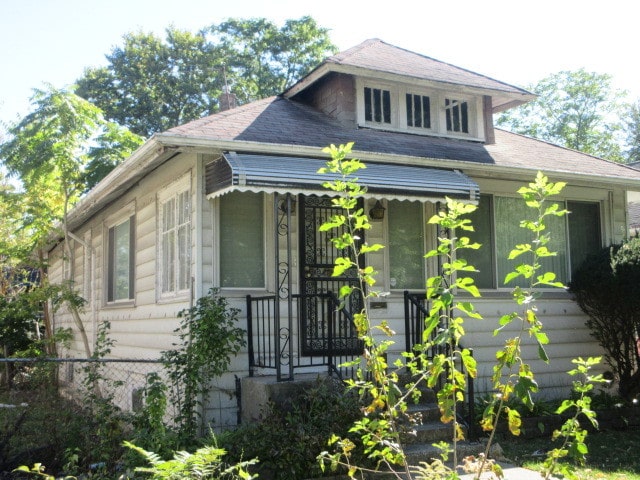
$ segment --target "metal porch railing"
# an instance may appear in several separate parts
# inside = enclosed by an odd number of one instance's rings
[[[355,367],[344,367],[343,364],[356,358],[362,353],[362,343],[349,335],[350,326],[354,324],[349,311],[341,307],[336,295],[329,293],[313,295],[292,295],[291,309],[296,323],[290,327],[289,323],[280,319],[288,319],[289,311],[280,311],[286,302],[277,304],[280,300],[277,295],[256,296],[246,295],[249,373],[252,377],[258,369],[273,370],[279,381],[293,380],[293,373],[325,366],[329,374],[335,374],[342,378],[352,377],[355,373]],[[305,302],[315,302],[319,318],[322,324],[319,329],[327,334],[316,339],[322,344],[311,352],[309,346],[303,343],[305,338],[301,331],[301,319]]]
[[[434,342],[441,329],[446,327],[446,325],[433,329],[429,339],[423,339],[423,334],[425,330],[425,321],[430,315],[428,302],[424,291],[419,293],[413,293],[405,290],[404,295],[405,325],[405,337],[406,343],[405,347],[407,352],[413,352],[416,345],[428,342],[433,342],[426,351],[427,358],[432,358],[436,355],[443,353],[446,354],[450,350],[450,345],[443,344]],[[472,438],[475,436],[474,423],[475,400],[474,387],[474,379],[471,375],[467,374],[467,388],[464,405],[465,409],[465,416],[464,420],[467,424]],[[441,388],[444,378],[439,378],[437,388]],[[460,369],[464,372],[465,370],[464,366],[461,361]],[[459,348],[464,348],[461,344]],[[469,349],[473,354],[473,350]]]

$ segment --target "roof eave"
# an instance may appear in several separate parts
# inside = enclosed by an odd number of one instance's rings
[[[142,178],[152,169],[160,165],[170,158],[178,153],[176,147],[165,144],[158,136],[154,135],[121,164],[116,167],[78,202],[69,213],[67,220],[68,227],[72,230],[82,224],[85,220],[117,199]]]
[[[242,152],[260,152],[265,154],[282,155],[294,155],[321,158],[329,156],[322,151],[324,147],[272,143],[268,144],[257,142],[213,139],[211,138],[180,136],[160,134],[162,142],[167,145],[174,145],[183,148],[192,148],[201,152],[235,151]],[[425,166],[428,167],[457,169],[467,172],[475,171],[476,176],[481,173],[486,175],[488,171],[500,174],[523,176],[534,176],[540,169],[518,166],[518,167],[495,165],[484,163],[476,163],[464,160],[446,159],[431,157],[420,157],[356,150],[352,150],[352,156],[364,162],[371,161],[375,162]],[[570,180],[578,178],[582,181],[591,183],[595,180],[618,186],[631,188],[640,189],[640,179],[635,180],[628,178],[605,176],[598,174],[587,174],[576,171],[556,171],[548,170],[544,173],[551,173],[562,180]]]

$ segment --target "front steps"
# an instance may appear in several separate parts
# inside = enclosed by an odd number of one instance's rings
[[[453,424],[444,424],[440,419],[440,412],[435,393],[432,389],[421,388],[421,397],[417,404],[409,403],[406,415],[409,419],[401,438],[408,464],[415,466],[425,463],[430,463],[437,459],[442,459],[441,450],[433,445],[442,442],[446,443],[453,449]],[[457,452],[457,462],[461,463],[463,458],[473,455],[477,458],[480,453],[484,453],[485,445],[479,442],[466,440],[457,442],[456,448]],[[493,446],[490,457],[503,456],[499,446]],[[454,454],[450,453],[447,463],[451,465]],[[464,432],[468,436],[467,428],[465,427]]]

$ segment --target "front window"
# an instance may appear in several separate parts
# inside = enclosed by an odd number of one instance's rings
[[[122,222],[112,226],[108,230],[108,254],[107,277],[107,302],[114,302],[132,300],[134,291],[133,285],[134,279],[134,250],[133,246],[134,238],[134,217],[132,216]]]
[[[569,243],[571,255],[570,261],[572,274],[589,255],[598,252],[602,246],[602,238],[600,226],[600,204],[593,202],[568,201],[567,208],[570,212],[568,216],[569,238]]]
[[[520,257],[514,260],[507,258],[517,244],[530,244],[533,238],[531,230],[519,227],[520,220],[531,219],[533,210],[526,205],[522,198],[495,196],[494,201],[496,240],[496,252],[498,276],[498,286],[528,286],[528,280],[520,277],[506,285],[503,283],[506,275],[512,271],[520,263],[529,261],[528,257]],[[541,268],[540,272],[554,272],[558,281],[566,282],[568,280],[567,265],[566,217],[549,216],[545,218],[546,228],[551,240],[546,246],[550,251],[557,252],[556,256],[546,257],[540,259]]]
[[[219,267],[221,287],[230,288],[265,288],[264,223],[264,217],[263,194],[244,192],[231,192],[221,196],[219,206],[220,256]]]
[[[421,289],[425,287],[425,269],[424,257],[425,251],[423,208],[422,204],[418,202],[398,201],[389,201],[387,206],[388,220],[389,242],[390,286],[393,289]]]
[[[482,195],[478,209],[469,217],[474,227],[475,232],[463,232],[474,241],[483,245],[479,250],[465,250],[458,253],[480,271],[472,274],[478,288],[499,288],[517,286],[526,286],[526,280],[520,277],[506,285],[504,283],[505,276],[512,271],[517,264],[527,260],[523,256],[513,260],[508,259],[509,252],[518,244],[531,243],[533,235],[530,231],[519,226],[521,220],[531,218],[532,212],[520,198],[500,196]],[[556,274],[557,280],[566,283],[570,280],[570,275],[587,255],[597,252],[601,248],[600,205],[596,202],[582,202],[568,201],[560,203],[561,208],[567,208],[571,213],[562,217],[550,216],[545,218],[546,230],[551,239],[547,246],[550,251],[558,252],[555,256],[540,258],[541,272],[552,272]]]
[[[189,291],[190,284],[191,256],[191,202],[190,191],[186,189],[167,197],[166,194],[161,201],[160,214],[160,245],[161,256],[160,263],[160,289],[163,296],[180,294]]]

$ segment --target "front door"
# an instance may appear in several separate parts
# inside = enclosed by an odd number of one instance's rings
[[[341,312],[336,312],[336,306],[330,301],[330,295],[338,296],[341,287],[347,284],[355,285],[357,281],[356,272],[350,270],[340,277],[332,277],[335,260],[339,257],[348,256],[348,252],[336,249],[330,239],[343,233],[334,231],[322,232],[318,228],[335,214],[342,213],[342,209],[333,206],[330,198],[313,196],[300,196],[301,303],[300,322],[302,355],[351,354],[359,354],[362,350],[362,344],[357,338],[357,333],[351,317],[362,309],[362,297],[356,290],[348,299]]]

